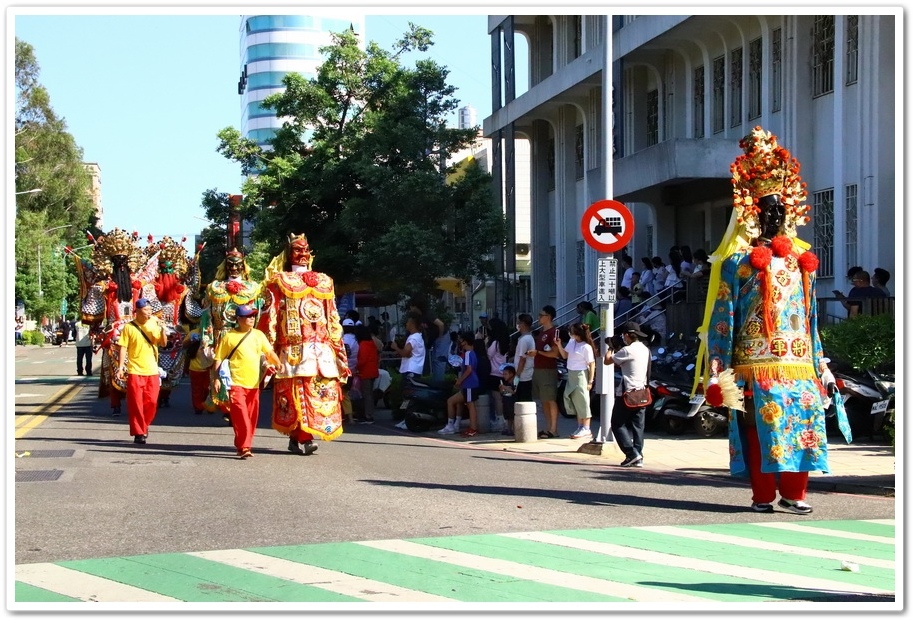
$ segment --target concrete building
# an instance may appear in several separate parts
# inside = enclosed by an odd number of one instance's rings
[[[98,219],[97,225],[100,229],[104,229],[103,222],[103,211],[101,197],[101,173],[99,163],[83,163],[83,165],[89,173],[91,177],[90,194],[95,213]]]
[[[345,12],[339,9],[335,11],[313,13],[309,15],[242,15],[240,26],[240,71],[238,90],[241,102],[241,129],[243,135],[265,147],[283,122],[272,111],[261,107],[261,103],[267,96],[284,90],[282,78],[291,72],[299,73],[308,78],[314,78],[317,68],[324,60],[318,49],[331,43],[330,33],[351,29],[362,36],[365,32],[365,16]]]
[[[813,221],[798,231],[820,258],[818,292],[828,298],[833,289],[847,291],[846,270],[850,265],[896,267],[893,235],[898,187],[895,158],[902,131],[902,68],[896,54],[903,12],[895,8],[878,15],[723,15],[709,16],[491,15],[493,113],[482,122],[484,135],[503,145],[521,136],[531,141],[532,295],[535,307],[548,303],[558,308],[594,290],[597,253],[584,244],[578,223],[587,205],[609,197],[626,203],[635,217],[636,231],[626,251],[637,261],[641,256],[665,255],[674,244],[713,251],[724,233],[731,210],[730,165],[739,153],[738,140],[758,125],[775,134],[801,163]],[[508,213],[515,209],[512,153],[505,149],[493,166],[494,176],[507,182],[503,200]],[[530,81],[526,92],[515,95],[515,66],[526,64]],[[528,40],[528,58],[515,58],[515,36]]]

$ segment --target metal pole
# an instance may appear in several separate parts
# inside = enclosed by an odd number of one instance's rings
[[[38,293],[39,297],[43,297],[42,281],[41,270],[41,245],[39,244],[37,245],[38,259]]]
[[[615,397],[614,392],[614,365],[604,365],[602,354],[600,385],[599,391],[602,396],[600,403],[600,426],[594,441],[598,443],[613,442],[614,438],[611,429],[611,416],[613,409]],[[601,343],[606,352],[610,347],[605,344],[606,338],[612,336],[614,332],[614,304],[610,302],[604,310],[605,317],[602,326]]]

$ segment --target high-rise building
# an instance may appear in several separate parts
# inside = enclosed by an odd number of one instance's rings
[[[238,87],[241,103],[241,134],[265,147],[283,122],[272,111],[261,107],[261,103],[267,96],[284,90],[282,80],[288,73],[299,73],[308,78],[313,78],[317,69],[323,61],[320,48],[331,43],[331,34],[351,29],[364,38],[365,16],[338,11],[305,15],[243,15],[240,24],[240,73]]]
[[[476,109],[468,105],[459,109],[459,129],[471,129],[477,125],[477,116]]]
[[[83,163],[84,168],[88,171],[91,177],[91,183],[89,191],[91,199],[97,218],[97,227],[103,228],[103,211],[101,201],[101,175],[99,163]]]

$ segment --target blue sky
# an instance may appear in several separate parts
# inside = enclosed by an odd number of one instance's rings
[[[200,204],[202,192],[213,187],[222,192],[239,192],[241,177],[237,166],[216,153],[217,132],[227,126],[240,127],[240,103],[236,88],[239,72],[239,28],[240,13],[201,15],[141,15],[136,12],[119,15],[7,15],[14,20],[15,36],[33,45],[41,70],[39,80],[48,89],[55,112],[66,119],[69,131],[84,151],[84,160],[101,165],[104,229],[115,227],[179,239],[187,235],[190,250],[194,234],[207,225]],[[366,15],[366,37],[388,48],[412,21],[433,31],[435,45],[425,54],[450,69],[450,79],[462,104],[476,107],[479,124],[490,111],[489,39],[486,14],[472,15]]]

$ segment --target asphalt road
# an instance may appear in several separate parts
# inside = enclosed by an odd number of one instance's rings
[[[49,416],[28,431],[17,429],[15,469],[22,474],[57,475],[56,479],[15,483],[15,564],[156,553],[364,540],[619,526],[693,525],[795,519],[789,514],[759,515],[748,513],[748,484],[736,480],[563,462],[493,450],[395,429],[385,411],[377,414],[376,425],[357,425],[307,458],[286,451],[286,438],[271,430],[269,422],[270,391],[262,393],[262,415],[251,460],[236,460],[231,429],[218,415],[193,415],[186,383],[173,393],[170,408],[159,410],[146,446],[133,445],[125,417],[110,417],[107,399],[97,399],[97,377],[72,379],[80,387],[65,404],[40,406],[42,401],[66,395],[66,376],[76,371],[74,347],[16,348],[16,394],[41,394],[16,399],[17,418],[29,413]],[[819,519],[873,519],[894,517],[894,498],[813,492],[809,496]]]

